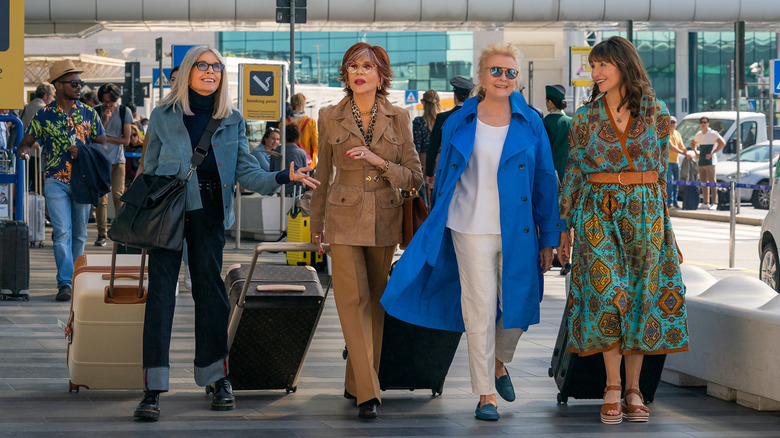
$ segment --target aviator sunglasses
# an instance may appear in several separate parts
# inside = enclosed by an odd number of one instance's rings
[[[501,67],[490,67],[490,75],[497,78],[501,77],[502,73],[506,72],[506,78],[511,80],[516,78],[518,74],[518,70],[511,68],[505,69]]]
[[[220,63],[216,63],[210,64],[204,61],[200,61],[193,64],[198,70],[203,71],[207,71],[210,65],[215,73],[219,73],[223,71],[224,67],[224,65]]]

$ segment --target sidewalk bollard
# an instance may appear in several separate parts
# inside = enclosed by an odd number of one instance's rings
[[[735,240],[736,218],[736,213],[735,209],[736,203],[736,197],[735,182],[731,180],[730,185],[730,220],[729,243],[729,268],[734,270],[735,266]]]

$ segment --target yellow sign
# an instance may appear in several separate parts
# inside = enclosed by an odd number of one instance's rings
[[[239,81],[241,85],[239,92],[240,111],[246,120],[256,120],[277,121],[281,119],[283,100],[283,89],[285,81],[285,69],[283,64],[240,64],[239,69]]]
[[[589,45],[584,47],[570,47],[570,86],[592,86],[593,82],[591,76],[591,69],[588,60],[589,55],[592,49]]]
[[[0,109],[19,109],[24,108],[24,0],[0,0],[0,91]]]

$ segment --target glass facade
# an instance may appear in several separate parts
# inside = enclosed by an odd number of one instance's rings
[[[448,80],[457,75],[472,78],[473,42],[472,32],[315,32],[305,31],[295,33],[296,61],[296,84],[324,84],[335,87],[341,87],[338,71],[344,52],[355,43],[362,41],[383,47],[387,50],[395,77],[392,84],[392,89],[409,89],[447,91],[451,90]],[[219,37],[219,49],[224,55],[259,59],[288,60],[290,36],[288,32],[220,32]]]

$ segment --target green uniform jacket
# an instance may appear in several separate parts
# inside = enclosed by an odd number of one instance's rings
[[[543,123],[548,135],[552,151],[553,163],[560,182],[563,181],[566,164],[568,156],[569,144],[568,136],[572,125],[572,118],[561,113],[551,113],[543,118]]]

